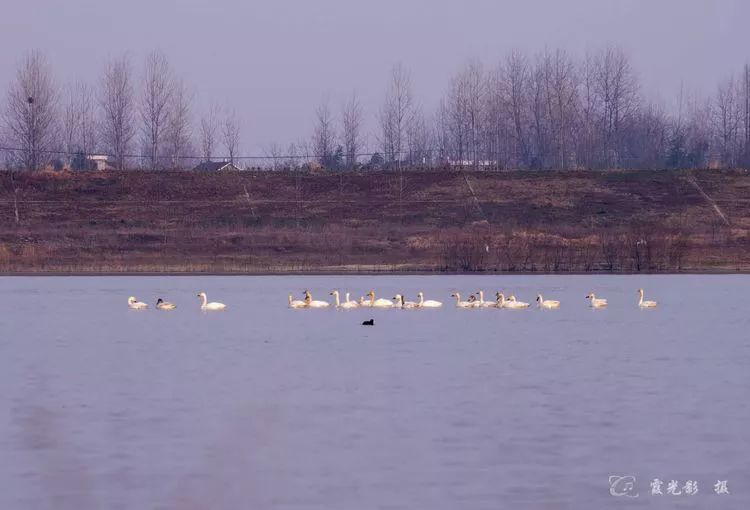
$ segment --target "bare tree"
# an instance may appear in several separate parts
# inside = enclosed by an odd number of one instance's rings
[[[294,142],[291,142],[286,150],[286,156],[288,157],[283,160],[283,167],[287,169],[294,170],[298,169],[303,163],[301,150],[298,147]]]
[[[458,100],[461,104],[461,109],[465,117],[463,121],[466,129],[466,140],[469,157],[474,167],[478,168],[483,142],[483,127],[485,112],[486,83],[484,70],[480,62],[476,60],[471,60],[458,77],[460,94]]]
[[[342,136],[346,167],[353,170],[357,164],[357,156],[361,150],[363,144],[362,137],[363,111],[355,90],[348,101],[342,106]]]
[[[80,82],[68,87],[63,117],[63,140],[65,151],[71,164],[74,160],[73,156],[79,154],[85,157],[91,154],[96,145],[98,130],[95,114],[95,101],[93,89],[85,83]]]
[[[737,83],[733,76],[719,85],[714,102],[712,119],[716,141],[722,164],[729,167],[736,165],[741,151],[740,134],[743,113]]]
[[[743,71],[743,82],[742,91],[744,98],[743,124],[744,134],[744,163],[746,166],[750,166],[750,64],[745,64]]]
[[[328,98],[324,97],[318,106],[315,111],[315,128],[313,133],[312,148],[321,166],[325,168],[331,168],[335,166],[334,156],[336,139],[334,121]]]
[[[235,164],[235,158],[238,154],[240,138],[240,121],[235,110],[233,109],[228,109],[222,124],[222,135],[224,144],[230,159],[230,163]]]
[[[516,156],[517,161],[522,165],[526,166],[530,165],[530,145],[528,133],[528,99],[529,65],[526,57],[517,51],[512,51],[506,59],[504,72],[506,100],[509,117],[512,121]]]
[[[421,108],[415,108],[413,113],[412,120],[409,124],[407,134],[408,162],[410,166],[419,166],[425,164],[430,160],[431,144],[431,137],[424,114]]]
[[[163,140],[168,124],[169,110],[173,89],[173,81],[167,59],[161,52],[153,52],[146,57],[143,85],[139,112],[142,124],[142,132],[145,144],[149,149],[150,164],[152,169],[158,169],[159,147]]]
[[[62,130],[63,138],[63,146],[70,163],[72,160],[72,155],[80,149],[78,143],[80,127],[80,109],[79,98],[76,90],[76,86],[68,86],[65,92],[65,101],[64,105]]]
[[[174,83],[173,91],[171,97],[170,115],[168,121],[166,136],[169,153],[172,163],[172,168],[176,170],[182,163],[181,158],[186,157],[191,145],[192,132],[191,123],[191,108],[192,96],[183,81],[179,80]]]
[[[549,113],[545,81],[546,69],[548,65],[548,55],[543,54],[537,58],[530,75],[529,85],[530,99],[529,108],[530,106],[531,127],[533,147],[531,164],[532,168],[547,168],[549,161],[550,143],[551,135]]]
[[[432,136],[434,144],[434,150],[433,159],[443,163],[450,158],[451,153],[450,126],[448,109],[443,98],[439,104],[433,120]]]
[[[200,133],[202,157],[204,161],[211,161],[215,149],[218,126],[219,108],[215,105],[211,105],[207,113],[201,118],[200,125]]]
[[[49,159],[49,152],[56,142],[59,93],[54,81],[46,59],[40,52],[32,51],[25,56],[18,67],[16,78],[8,90],[6,106],[3,113],[3,118],[7,140],[21,151],[13,156],[25,169],[36,170]]]
[[[637,111],[639,85],[635,75],[629,58],[620,48],[608,47],[596,57],[595,85],[596,91],[603,108],[605,142],[605,153],[609,166],[619,167],[622,162],[624,128]]]
[[[115,167],[122,170],[125,166],[125,160],[135,133],[134,122],[134,97],[131,66],[127,55],[108,63],[101,85],[100,96],[100,103],[102,111],[102,131],[104,142],[115,159]]]
[[[271,142],[273,143],[267,145],[263,150],[266,156],[270,160],[270,164],[268,165],[271,170],[278,170],[284,167],[286,162],[284,160],[283,156],[284,154],[281,145],[276,142]]]
[[[96,103],[95,92],[93,88],[87,84],[83,83],[79,83],[77,87],[78,101],[78,105],[80,110],[79,121],[79,143],[81,151],[85,154],[90,154],[95,150],[97,146],[100,127],[97,121],[96,114]]]
[[[600,113],[602,109],[596,89],[596,67],[594,57],[587,54],[580,67],[581,84],[580,89],[580,108],[577,123],[577,152],[580,163],[586,168],[591,169],[598,165],[600,158],[599,152],[600,148],[599,140],[601,136],[603,115]]]
[[[400,163],[405,144],[407,127],[413,113],[414,101],[412,93],[411,76],[410,71],[402,64],[397,64],[392,70],[390,85],[383,105],[380,112],[381,143],[383,147],[383,151],[387,161],[392,164],[396,162]]]
[[[511,127],[510,118],[507,114],[504,84],[506,83],[504,66],[500,65],[492,73],[488,73],[485,86],[487,91],[486,102],[486,152],[493,165],[496,169],[503,168],[511,157]]]
[[[545,58],[545,69],[544,76],[548,115],[550,120],[553,148],[557,154],[557,164],[560,169],[567,169],[575,133],[575,118],[578,112],[579,82],[576,66],[572,59],[563,50],[558,50]]]

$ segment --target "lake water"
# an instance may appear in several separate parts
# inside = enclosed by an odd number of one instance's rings
[[[362,509],[461,510],[465,509],[748,508],[750,504],[750,301],[749,276],[685,276],[665,276],[71,277],[0,277],[0,509]],[[327,299],[333,287],[361,296],[373,287],[381,298],[404,292],[413,300],[418,289],[447,305],[437,310],[289,310],[286,295],[309,288],[317,299]],[[483,288],[488,295],[499,289],[531,302],[538,291],[563,302],[561,310],[457,310],[449,304],[451,291],[474,292]],[[152,304],[160,296],[179,305],[175,312],[129,310],[125,301],[131,294]],[[609,476],[635,476],[632,498],[611,496]],[[229,304],[227,312],[201,313],[196,292]],[[666,495],[668,481],[698,481],[698,494]],[[660,302],[657,310],[640,310],[636,305],[638,287]],[[590,310],[584,297],[590,290],[610,300],[607,310]],[[664,480],[663,496],[649,494],[653,478]],[[726,479],[730,494],[716,495],[713,484]],[[626,480],[615,484],[614,492],[624,492]],[[368,318],[375,318],[375,327],[360,326]]]

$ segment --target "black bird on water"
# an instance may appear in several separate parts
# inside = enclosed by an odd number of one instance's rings
[[[374,319],[369,319],[371,320],[367,320],[362,323],[363,326],[374,326]]]

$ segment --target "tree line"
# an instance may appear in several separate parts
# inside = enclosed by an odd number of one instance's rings
[[[393,67],[381,106],[368,117],[355,91],[335,108],[326,96],[315,109],[311,136],[286,146],[274,142],[264,148],[264,168],[322,167],[329,169],[428,167],[465,167],[493,169],[726,168],[750,165],[750,64],[720,82],[710,96],[687,95],[682,88],[669,108],[660,102],[646,99],[630,57],[620,48],[609,46],[578,59],[560,48],[531,55],[512,50],[490,69],[478,61],[470,61],[452,77],[440,102],[428,110],[415,96],[410,70],[401,63]],[[153,169],[182,168],[220,156],[240,165],[241,122],[235,110],[213,106],[196,119],[189,87],[176,76],[163,53],[148,54],[138,80],[128,56],[110,61],[97,85],[78,83],[59,89],[44,55],[30,51],[21,62],[2,109],[2,143],[8,168],[36,169],[54,163],[77,169],[91,164],[84,156],[104,152],[116,169],[137,166]]]
[[[211,160],[221,149],[232,158],[239,152],[241,122],[235,111],[230,108],[221,109],[215,105],[194,125],[192,104],[193,96],[187,84],[176,76],[164,54],[152,51],[145,59],[140,79],[135,78],[134,66],[128,56],[121,56],[108,62],[97,85],[79,82],[61,88],[57,85],[46,57],[38,51],[32,51],[25,55],[8,90],[4,107],[1,113],[0,138],[5,166],[12,169],[37,169],[51,165],[79,170],[90,168],[92,163],[86,156],[105,154],[110,158],[109,165],[118,169],[141,167],[153,169],[184,168],[199,159]]]

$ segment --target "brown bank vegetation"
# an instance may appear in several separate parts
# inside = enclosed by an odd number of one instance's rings
[[[37,173],[33,172],[0,173],[0,272],[187,272],[394,271],[621,272],[745,271],[750,269],[750,173],[739,171],[478,172],[435,171],[405,172],[402,180],[396,172],[358,173],[240,172],[217,174],[190,172]]]

